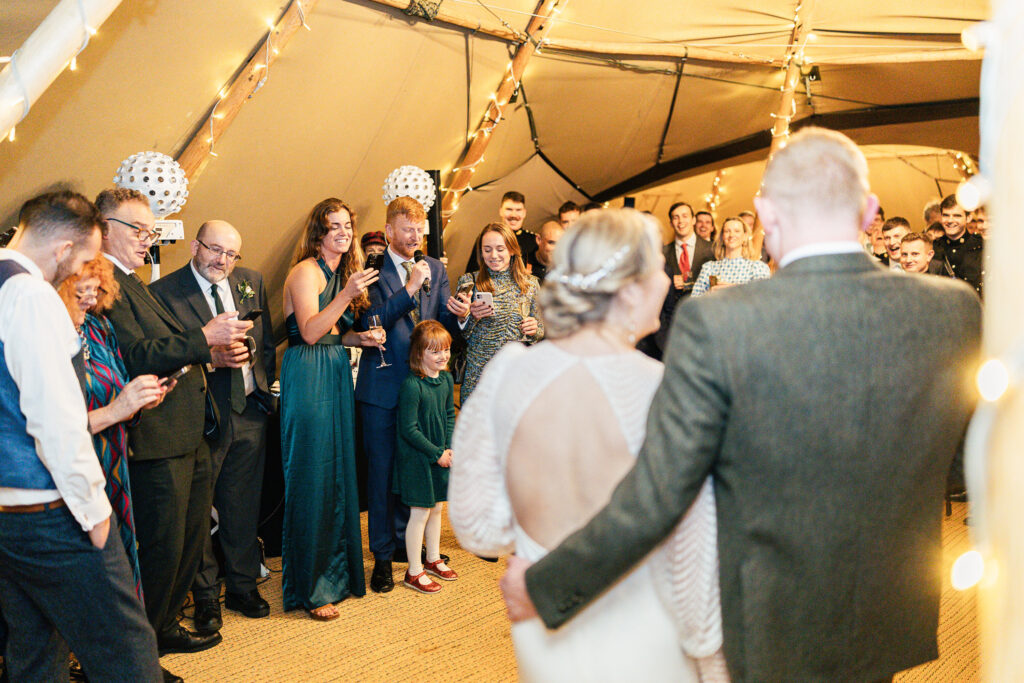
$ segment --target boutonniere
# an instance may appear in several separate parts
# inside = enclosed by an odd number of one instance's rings
[[[255,293],[250,282],[246,280],[240,281],[237,286],[237,290],[239,294],[239,301],[242,302],[254,297]]]

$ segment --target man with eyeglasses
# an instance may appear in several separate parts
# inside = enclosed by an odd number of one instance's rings
[[[240,342],[211,348],[212,362],[206,366],[208,385],[221,419],[220,440],[211,446],[212,475],[221,549],[224,555],[225,606],[250,618],[268,617],[271,608],[256,589],[261,571],[257,532],[264,463],[267,417],[274,405],[268,386],[274,381],[276,353],[271,318],[262,276],[258,271],[236,266],[241,257],[242,235],[229,223],[215,219],[201,225],[191,245],[192,260],[153,284],[150,291],[187,327],[202,327],[221,313],[235,311],[241,317],[253,317],[252,347]],[[215,634],[222,625],[217,561],[211,538],[207,534],[202,561],[192,587],[195,606],[194,624],[199,634]]]
[[[225,312],[203,326],[187,327],[159,301],[133,271],[143,265],[149,248],[156,237],[154,217],[146,197],[133,189],[118,188],[101,191],[95,202],[108,227],[101,250],[112,263],[122,293],[108,313],[129,375],[152,374],[167,377],[186,367],[190,368],[158,408],[144,412],[137,424],[129,428],[130,466],[141,573],[147,615],[155,631],[160,654],[201,651],[220,643],[221,634],[202,635],[185,630],[178,622],[178,614],[197,572],[208,530],[213,488],[208,437],[215,442],[218,429],[216,408],[209,396],[202,366],[213,361],[212,349],[242,342],[252,323],[237,320],[237,312]]]

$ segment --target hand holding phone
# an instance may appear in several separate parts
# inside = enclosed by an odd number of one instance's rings
[[[470,313],[478,320],[493,315],[493,294],[490,292],[485,292],[477,291],[474,296],[474,300],[470,307]]]
[[[258,318],[263,314],[263,310],[259,308],[251,310],[240,317],[239,319],[245,321],[254,321]]]
[[[168,376],[161,379],[160,382],[161,386],[168,386],[175,382],[189,372],[191,366],[185,366]]]

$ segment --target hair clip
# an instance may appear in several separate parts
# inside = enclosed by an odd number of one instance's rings
[[[622,246],[617,251],[604,261],[596,271],[586,275],[578,273],[567,275],[556,270],[548,274],[547,278],[577,289],[586,290],[593,288],[600,280],[608,275],[622,261],[629,250],[629,246]]]

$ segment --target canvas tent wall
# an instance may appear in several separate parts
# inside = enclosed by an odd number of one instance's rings
[[[498,198],[507,188],[528,192],[532,223],[550,215],[561,201],[589,196],[606,200],[721,167],[764,160],[788,58],[801,46],[790,45],[798,2],[775,0],[745,6],[708,0],[686,4],[655,0],[629,4],[573,0],[561,3],[540,52],[528,63],[516,101],[507,105],[472,184],[444,234],[453,265],[463,263],[477,230],[495,215]],[[343,196],[359,213],[359,231],[383,226],[382,181],[393,168],[406,163],[450,172],[501,80],[516,42],[487,34],[522,30],[536,5],[528,0],[503,0],[499,3],[445,0],[440,18],[428,23],[371,0],[320,0],[307,18],[311,31],[297,34],[269,70],[267,82],[247,103],[216,145],[218,155],[192,183],[190,200],[180,215],[190,236],[203,220],[216,217],[233,222],[243,234],[245,263],[266,273],[277,316],[280,287],[305,216],[314,203],[327,196]],[[204,127],[220,89],[244,61],[266,45],[267,27],[290,4],[281,0],[156,0],[120,4],[78,59],[78,71],[62,73],[21,122],[15,142],[0,143],[0,218],[9,226],[21,201],[56,182],[66,182],[90,195],[109,184],[121,159],[145,149],[175,155]],[[987,15],[988,3],[978,0],[820,1],[800,7],[816,38],[804,44],[806,67],[819,66],[821,80],[797,87],[793,123],[812,120],[848,131],[861,143],[924,145],[976,153],[979,56],[960,47],[960,30]],[[10,54],[53,3],[9,0],[1,6],[0,54]],[[164,250],[165,269],[176,268],[189,257],[185,242]],[[440,21],[446,14],[473,29]]]

